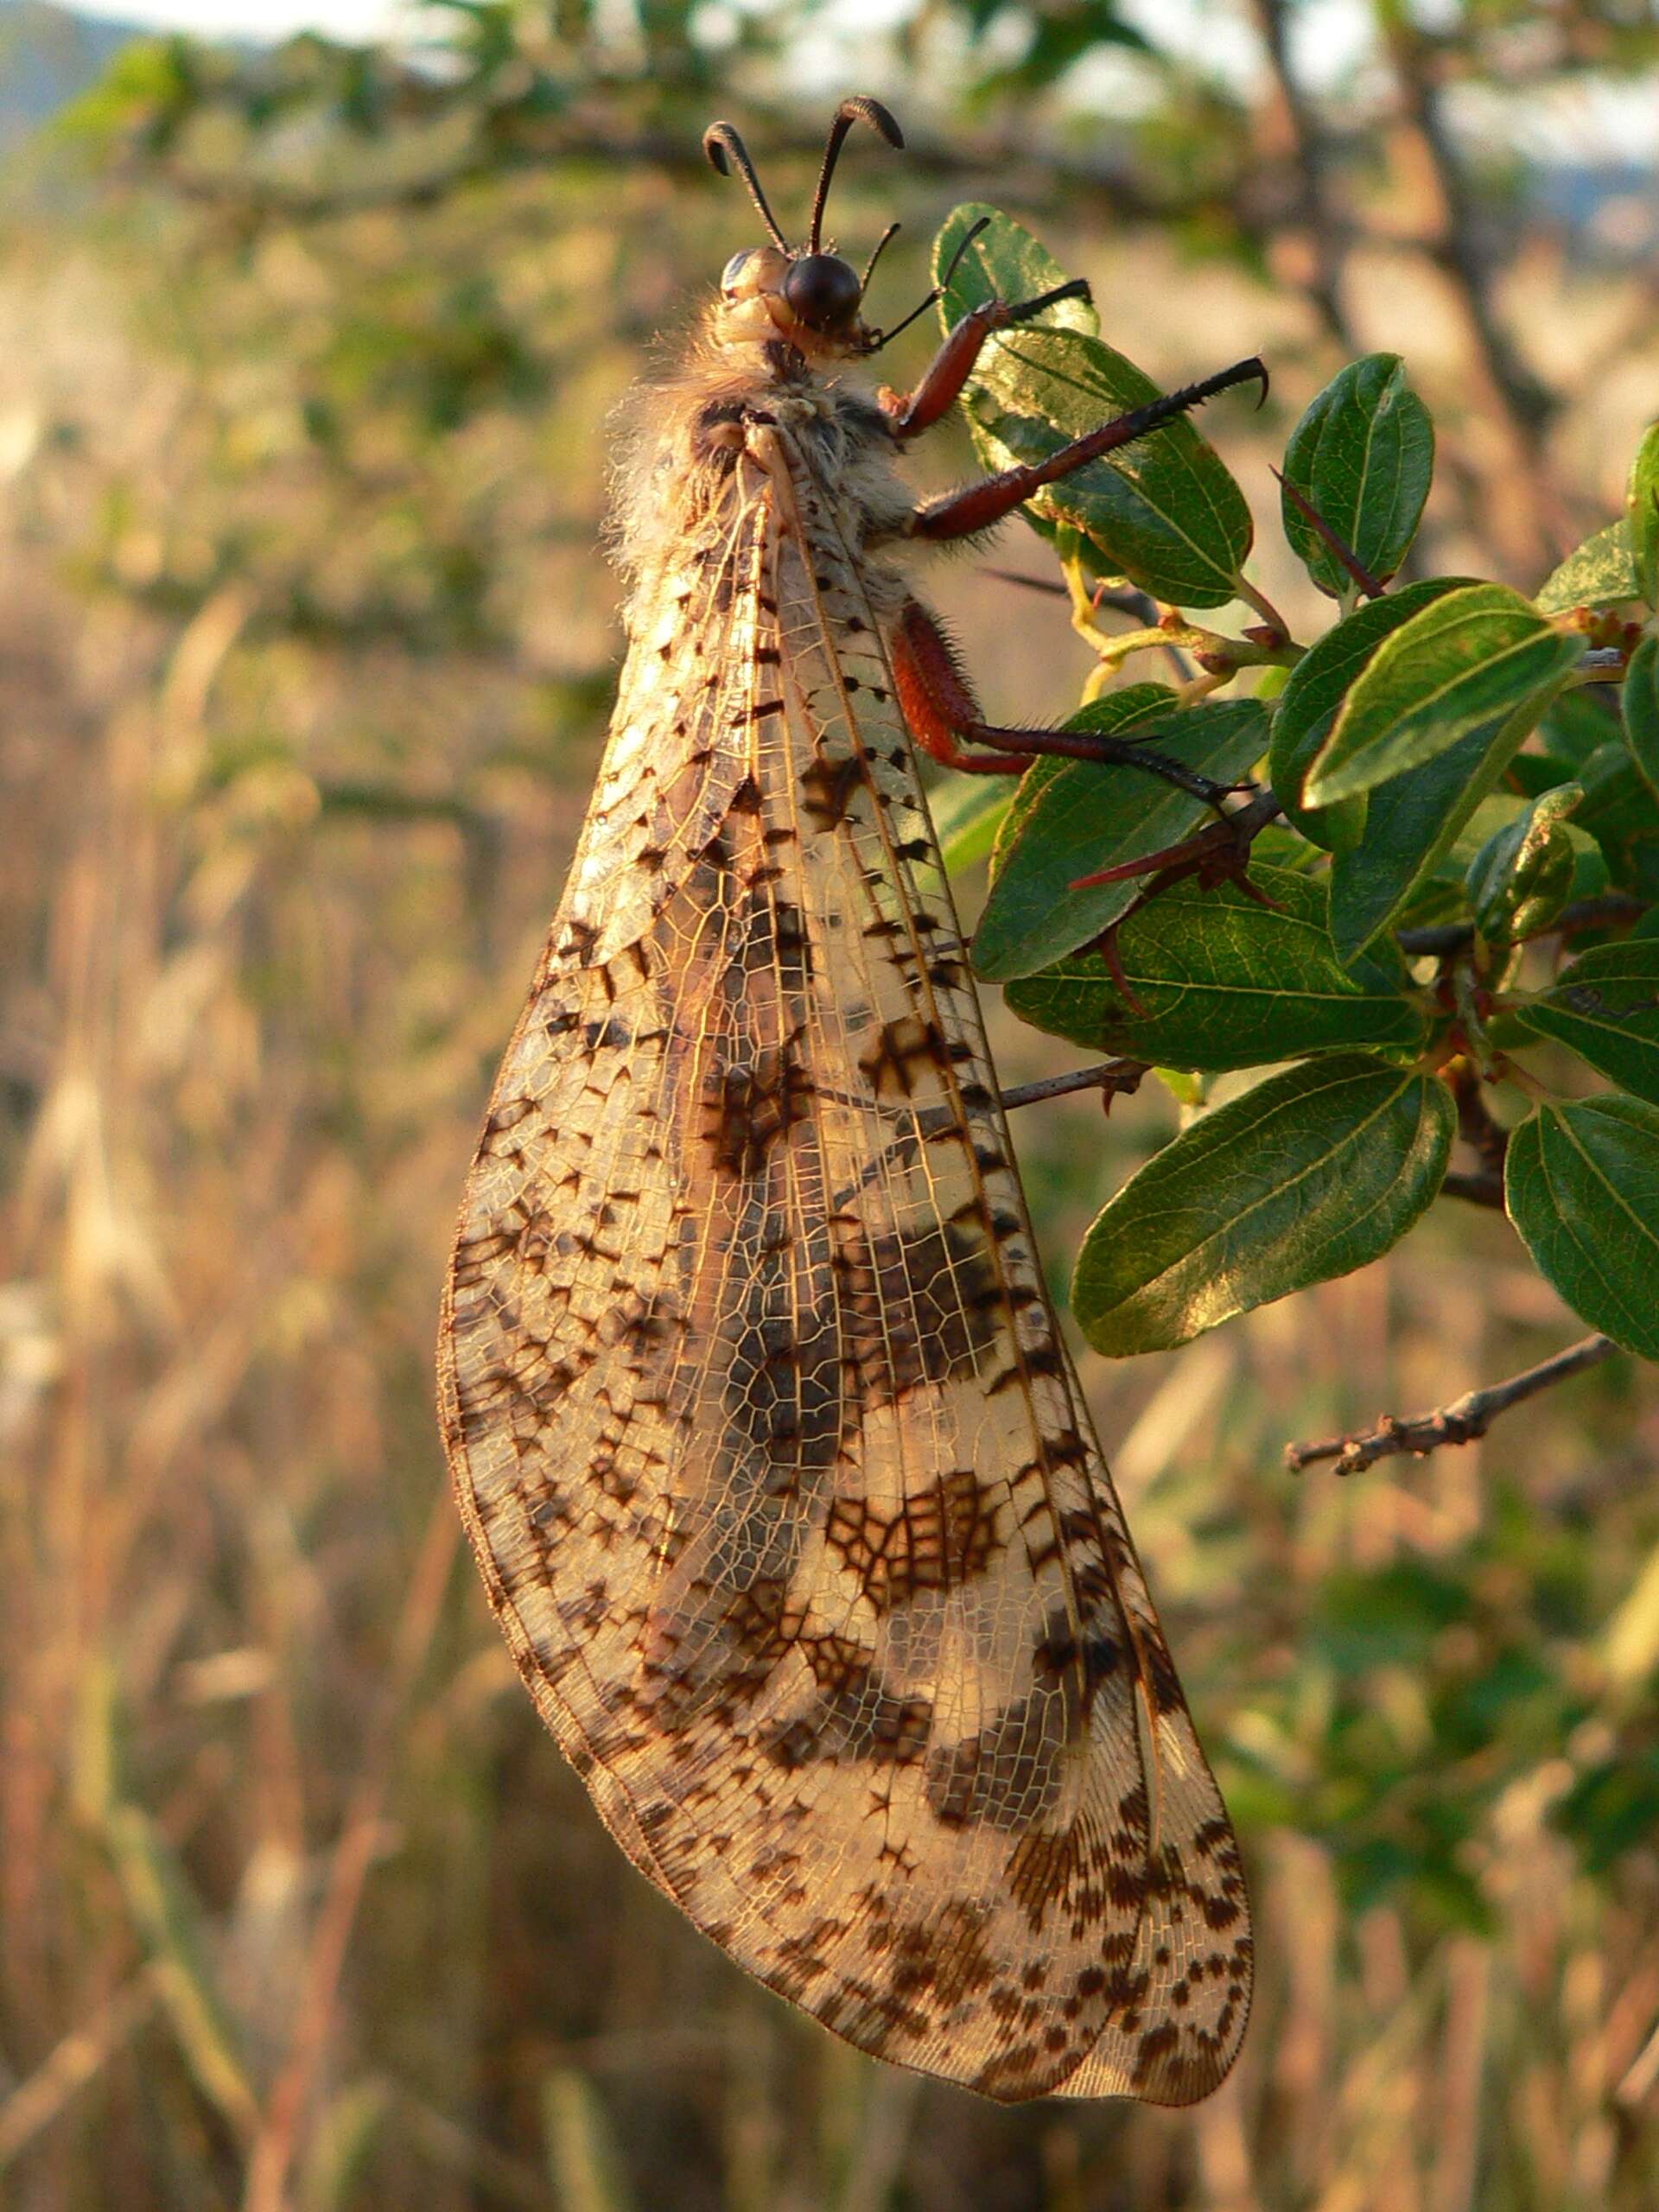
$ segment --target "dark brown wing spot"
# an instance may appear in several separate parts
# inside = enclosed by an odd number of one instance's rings
[[[874,1040],[860,1054],[858,1062],[876,1096],[911,1096],[922,1071],[949,1066],[949,1053],[937,1024],[912,1014],[882,1024]]]
[[[801,773],[802,807],[814,830],[833,830],[846,819],[853,797],[865,780],[862,765],[856,757],[834,758],[822,754]]]
[[[791,1040],[782,1046],[764,1048],[748,1063],[727,1065],[711,1071],[703,1083],[701,1135],[711,1151],[715,1168],[725,1174],[751,1176],[761,1172],[774,1144],[810,1112],[814,1084]]]
[[[880,1764],[912,1765],[925,1755],[931,1731],[933,1708],[925,1698],[896,1695],[880,1678],[864,1648],[838,1636],[800,1637],[797,1646],[807,1661],[821,1693],[808,1711],[762,1733],[760,1745],[778,1766],[792,1770],[816,1761],[861,1759]]]
[[[850,1376],[852,1408],[890,1403],[917,1385],[977,1370],[998,1336],[1007,1301],[982,1234],[947,1223],[903,1234],[887,1232],[872,1238],[861,1222],[832,1218],[833,1262],[843,1364]]]
[[[974,1470],[955,1470],[888,1514],[862,1499],[839,1497],[830,1508],[824,1539],[857,1580],[879,1613],[906,1604],[920,1590],[941,1590],[958,1586],[983,1573],[1000,1551],[997,1503]]]
[[[1004,1830],[1019,1830],[1040,1823],[1059,1799],[1059,1758],[1066,1739],[1063,1698],[1058,1692],[1035,1694],[1012,1704],[985,1728],[954,1745],[941,1748],[928,1760],[925,1793],[940,1824],[955,1828],[978,1822]]]

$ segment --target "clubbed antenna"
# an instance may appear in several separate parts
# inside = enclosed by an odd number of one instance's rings
[[[716,121],[703,134],[702,145],[705,155],[718,174],[728,175],[734,164],[772,241],[785,255],[791,251],[768,204],[748,155],[735,128],[726,121]]]
[[[905,142],[899,126],[884,105],[868,96],[852,96],[842,101],[832,121],[811,209],[808,251],[814,255],[820,251],[822,226],[825,204],[842,143],[855,122],[863,121],[893,148],[902,150]]]

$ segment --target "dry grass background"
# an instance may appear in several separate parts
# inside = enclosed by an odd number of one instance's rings
[[[1659,1649],[1659,1404],[1644,1378],[1608,1369],[1512,1418],[1485,1445],[1341,1484],[1281,1471],[1287,1437],[1438,1401],[1563,1342],[1573,1327],[1500,1222],[1440,1207],[1389,1262],[1163,1357],[1084,1370],[1202,1728],[1243,1831],[1262,1924],[1259,2011],[1234,2080],[1191,2115],[1105,2106],[1007,2112],[862,2061],[747,1984],[627,1868],[534,1719],[460,1552],[429,1401],[437,1285],[475,1121],[550,914],[602,732],[612,585],[594,550],[599,423],[669,302],[724,260],[742,214],[640,175],[550,199],[531,182],[403,227],[391,217],[221,250],[153,209],[14,224],[1,289],[0,797],[4,1202],[0,1364],[0,2201],[21,2212],[520,2206],[640,2212],[1567,2212],[1659,2204],[1659,1892],[1651,1670]],[[1294,308],[1159,245],[1057,238],[1098,280],[1112,326],[1154,372],[1185,372],[1262,343],[1281,371],[1276,415],[1211,425],[1267,518],[1270,446],[1333,362]],[[1157,1137],[1160,1109],[1144,1103],[1105,1127],[1086,1106],[1031,1109],[1017,1135],[1056,1275],[1094,1203]],[[991,699],[1060,708],[1085,670],[1042,602],[952,569],[937,579]],[[1654,354],[1560,429],[1589,522],[1611,505],[1651,382]],[[1365,339],[1405,346],[1430,397],[1456,410],[1455,364],[1405,272],[1378,265]],[[1548,331],[1595,332],[1613,308],[1541,248],[1523,270]],[[1011,1079],[1058,1066],[1058,1049],[998,1020]],[[497,380],[449,426],[430,410],[442,373]],[[489,296],[434,337],[428,304],[486,275]],[[525,339],[487,358],[491,316]]]

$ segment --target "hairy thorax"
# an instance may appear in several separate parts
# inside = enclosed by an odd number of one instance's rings
[[[887,615],[901,602],[905,588],[890,552],[904,537],[915,500],[893,467],[894,440],[887,417],[870,397],[843,375],[823,373],[781,340],[720,344],[707,332],[677,375],[638,396],[625,429],[610,524],[613,556],[631,587],[624,615],[632,637],[639,613],[656,603],[664,575],[728,540],[753,499],[767,493],[794,510],[779,522],[798,523],[806,541],[833,568],[860,567],[877,615]]]

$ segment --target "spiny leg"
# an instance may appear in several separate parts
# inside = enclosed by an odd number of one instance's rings
[[[940,421],[961,395],[988,338],[995,332],[1027,322],[1050,306],[1074,298],[1088,302],[1091,296],[1086,281],[1077,278],[1022,302],[1010,303],[991,299],[968,311],[948,333],[917,386],[908,396],[883,391],[880,402],[889,416],[894,436],[901,440],[914,436]],[[884,344],[898,333],[884,334]]]
[[[975,535],[1001,520],[1042,487],[1151,433],[1221,391],[1248,382],[1259,382],[1265,397],[1268,374],[1260,357],[1251,357],[1206,378],[1154,399],[1069,442],[1043,461],[1011,467],[984,480],[925,503],[911,518],[910,535],[925,539],[944,540]]]
[[[988,723],[983,716],[945,637],[922,604],[911,599],[900,612],[888,641],[899,702],[912,738],[931,756],[945,766],[970,773],[1019,773],[1035,758],[1045,755],[1134,767],[1155,775],[1219,811],[1230,788],[1135,741],[1091,732],[1014,728]]]

